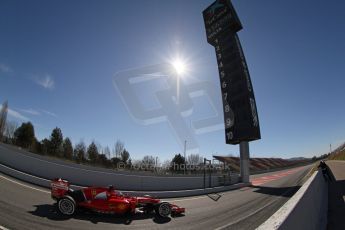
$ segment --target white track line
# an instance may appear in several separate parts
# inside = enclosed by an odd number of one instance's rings
[[[251,216],[252,216],[269,206],[278,200],[280,198],[276,198],[276,199],[270,202],[264,206],[247,215],[243,217],[238,220],[235,221],[222,226],[215,229],[216,230],[222,230],[227,228],[230,227],[230,226],[240,222],[250,217]],[[284,195],[283,193],[282,197]]]
[[[273,200],[262,207],[247,215],[243,217],[238,220],[235,221],[222,226],[215,229],[216,230],[220,230],[225,229],[231,226],[232,225],[236,224],[250,217],[251,216],[252,216],[261,211],[267,207],[271,205],[280,199],[281,198],[275,198],[277,199],[273,199]],[[280,195],[280,196],[284,196],[292,190],[293,189],[289,189],[289,190]]]
[[[43,178],[32,175],[18,170],[7,166],[0,163],[0,166],[3,167],[7,168],[13,171],[15,171],[21,174],[26,175],[30,177],[32,177],[37,178],[41,180],[50,181],[50,180]]]
[[[24,184],[8,178],[4,176],[0,175],[0,178],[7,180],[11,182],[27,188],[29,188],[33,190],[39,191],[44,193],[48,193],[48,194],[51,192],[44,190],[40,189]]]
[[[244,217],[243,217],[240,219],[235,221],[222,226],[215,229],[216,230],[222,230],[227,228],[231,226],[232,225],[236,224],[248,218],[253,215],[254,215],[262,210],[267,207],[271,205],[280,199],[278,198],[277,198],[273,200],[262,207],[249,214]],[[281,197],[286,195],[286,194],[292,190],[292,188],[286,191],[282,194],[280,195]],[[307,175],[306,176],[302,178],[304,179]]]

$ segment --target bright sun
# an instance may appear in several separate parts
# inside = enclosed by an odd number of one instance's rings
[[[186,67],[185,63],[181,60],[179,59],[177,59],[173,61],[172,64],[174,67],[177,73],[178,74],[180,75],[186,72]]]

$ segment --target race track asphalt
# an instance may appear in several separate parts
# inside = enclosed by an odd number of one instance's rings
[[[302,167],[252,176],[253,186],[227,192],[216,194],[193,197],[170,199],[165,200],[186,208],[186,214],[183,216],[163,219],[155,217],[153,214],[137,214],[130,219],[126,217],[81,212],[70,218],[66,218],[58,213],[52,199],[51,199],[49,190],[28,184],[2,174],[0,174],[0,226],[10,229],[100,229],[202,229],[254,229],[266,220],[286,202],[301,186],[310,170],[311,166],[304,166]]]

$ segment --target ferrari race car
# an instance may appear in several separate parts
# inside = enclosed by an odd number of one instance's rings
[[[166,202],[162,202],[158,199],[153,198],[149,196],[139,197],[134,197],[122,194],[120,191],[116,191],[113,186],[105,187],[89,187],[78,190],[72,190],[68,181],[60,179],[55,179],[51,181],[51,197],[58,202],[57,203],[58,210],[63,214],[71,217],[77,209],[85,209],[101,213],[114,214],[134,214],[138,211],[147,213],[154,212],[161,217],[167,217],[181,214],[185,212],[185,208],[177,207],[179,206]]]

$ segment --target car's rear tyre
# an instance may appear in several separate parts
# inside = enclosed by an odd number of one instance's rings
[[[68,197],[64,197],[58,201],[58,210],[64,215],[71,216],[75,213],[76,209],[76,204],[72,197],[66,196]]]
[[[171,213],[171,208],[170,204],[166,202],[162,202],[162,203],[157,204],[155,208],[155,211],[158,216],[163,217],[168,217]]]

